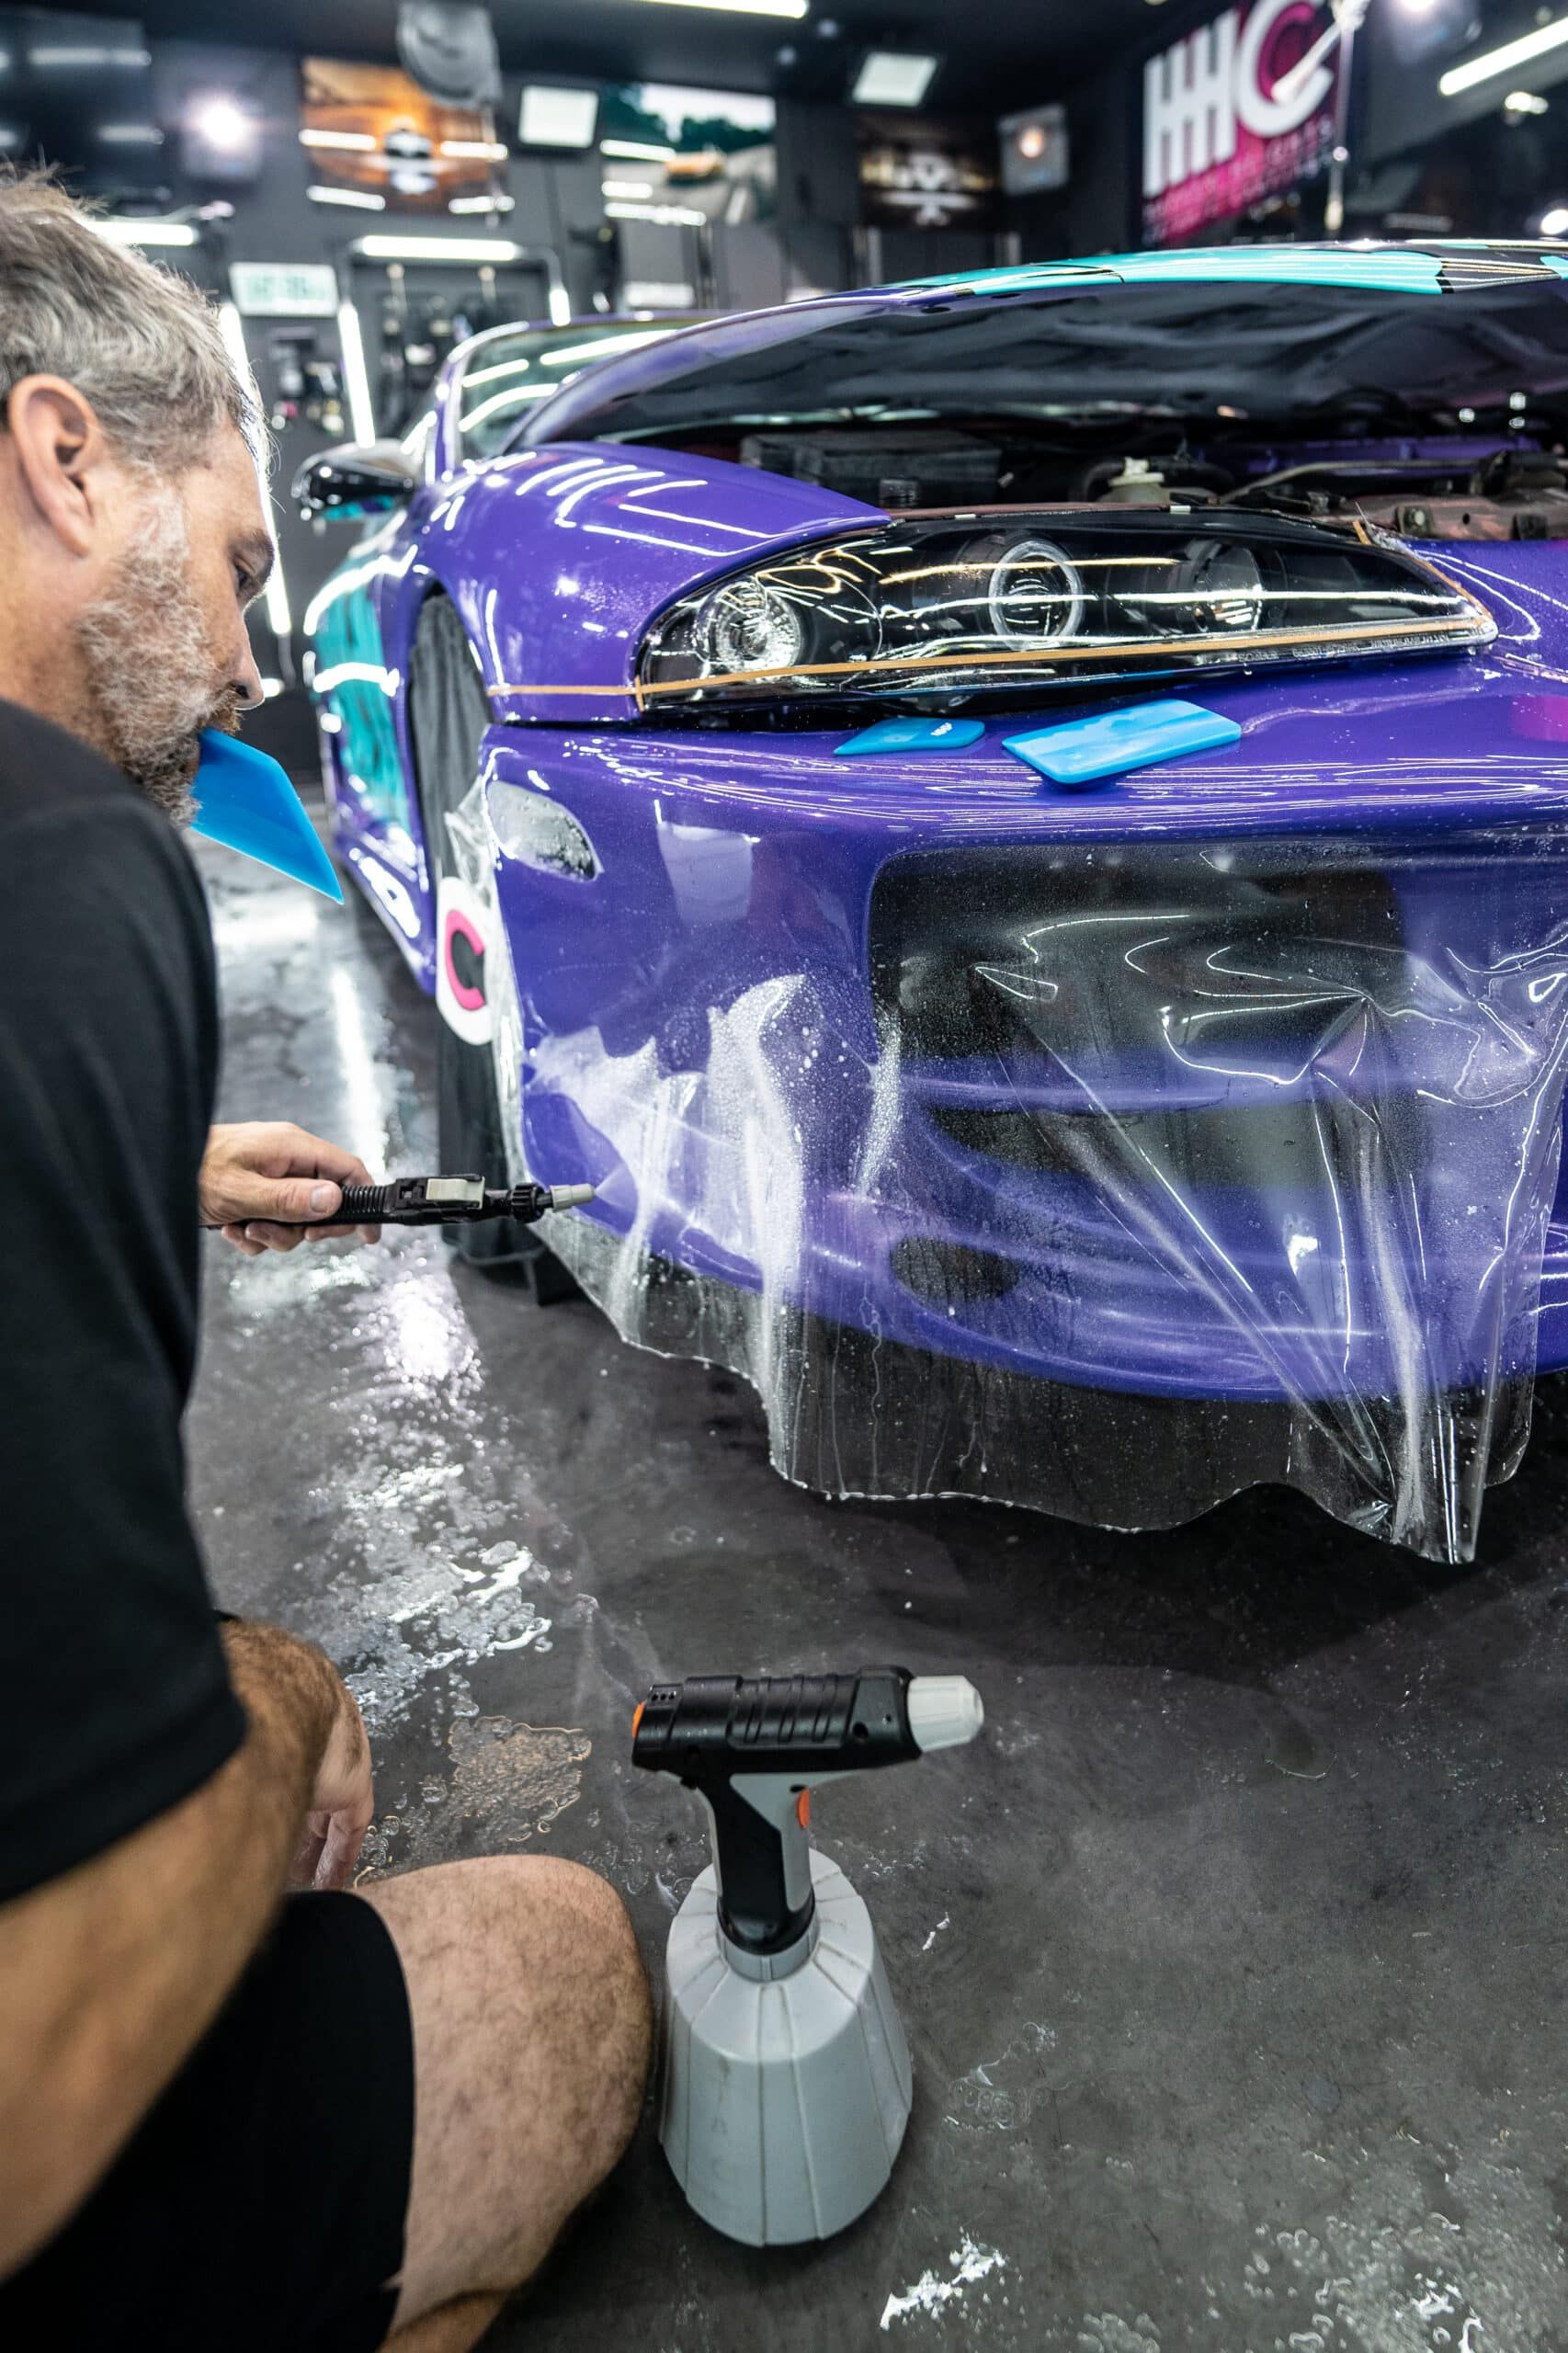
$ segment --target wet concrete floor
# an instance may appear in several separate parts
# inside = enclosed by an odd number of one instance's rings
[[[916,2109],[894,2183],[865,2222],[824,2247],[763,2256],[721,2241],[683,2207],[648,2127],[597,2210],[486,2347],[788,2353],[950,2347],[1083,2353],[1528,2353],[1568,2347],[1568,1384],[1544,1383],[1524,1471],[1489,1501],[1480,1563],[1446,1572],[1352,1536],[1289,1493],[1255,1493],[1175,1534],[1129,1539],[983,1506],[834,1504],[788,1488],[770,1472],[756,1400],[729,1376],[629,1351],[585,1302],[545,1310],[447,1258],[437,1238],[401,1234],[372,1253],[325,1249],[249,1264],[210,1244],[203,1364],[189,1429],[194,1506],[222,1600],[322,1641],[361,1696],[378,1757],[377,1870],[516,1848],[565,1854],[606,1872],[629,1901],[651,1964],[705,1851],[693,1802],[629,1768],[633,1700],[657,1677],[894,1662],[974,1677],[989,1712],[977,1749],[823,1792],[815,1831],[870,1904],[915,2058]],[[226,1006],[225,1117],[294,1117],[395,1172],[432,1166],[431,1013],[369,913],[333,907],[207,849]]]

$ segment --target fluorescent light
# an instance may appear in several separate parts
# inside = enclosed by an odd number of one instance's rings
[[[628,160],[669,163],[675,159],[677,150],[669,146],[606,138],[600,142],[600,153],[607,156]]]
[[[156,126],[138,123],[110,123],[99,126],[96,135],[100,142],[128,145],[162,146],[165,134]]]
[[[706,225],[709,216],[695,208],[668,204],[651,204],[632,202],[607,201],[603,209],[608,218],[641,221],[666,226],[699,227]]]
[[[499,213],[510,212],[514,208],[514,199],[508,194],[489,194],[491,195],[460,197],[449,199],[447,210],[453,215]]]
[[[378,140],[370,133],[301,127],[298,133],[299,142],[308,148],[349,152],[374,152],[378,146]]]
[[[273,563],[263,594],[268,624],[277,639],[285,645],[291,641],[292,620],[276,532],[271,496],[265,472],[264,451],[256,451],[256,471],[261,504],[273,552]],[[222,336],[237,377],[250,392],[259,415],[263,404],[244,339],[243,321],[237,306],[231,299],[219,304],[219,320]],[[270,690],[282,691],[279,681]],[[263,680],[263,692],[268,692],[267,682]]]
[[[374,412],[365,358],[362,333],[357,309],[351,301],[346,301],[337,308],[336,322],[342,352],[345,386],[348,402],[351,433],[356,442],[370,442],[376,438]]]
[[[808,14],[809,0],[653,0],[653,5],[678,5],[703,7],[744,15],[801,19]]]
[[[518,139],[521,145],[582,151],[593,145],[598,113],[599,92],[592,88],[566,88],[545,85],[525,85],[521,93],[518,120]]]
[[[1517,39],[1448,70],[1439,77],[1438,89],[1444,97],[1454,97],[1494,76],[1542,56],[1568,42],[1568,17],[1560,17]]]
[[[570,294],[563,284],[552,283],[550,289],[548,302],[549,318],[553,325],[568,325],[574,315]]]
[[[28,52],[28,63],[40,69],[116,66],[127,68],[145,68],[151,62],[150,52],[143,49],[73,44],[32,47]]]
[[[1540,116],[1549,110],[1549,101],[1537,94],[1524,91],[1515,91],[1508,94],[1504,100],[1504,112],[1516,116]]]
[[[635,200],[651,199],[654,193],[653,182],[649,181],[611,179],[606,178],[601,185],[601,193],[607,198]]]
[[[866,56],[851,92],[852,103],[871,106],[918,107],[923,101],[941,61],[936,56],[873,50]]]
[[[496,142],[472,140],[449,139],[440,142],[438,151],[441,155],[453,159],[505,161],[508,152],[505,145]]]
[[[284,692],[284,682],[279,678],[273,676],[263,676],[260,681],[261,688],[264,699],[271,699]]]
[[[474,239],[372,234],[357,240],[355,250],[368,259],[420,260],[501,264],[518,260],[523,250],[513,242],[497,239]]]
[[[266,609],[266,624],[280,644],[289,644],[294,634],[294,618],[290,610],[290,592],[282,576],[282,556],[278,551],[278,528],[273,520],[273,495],[266,482],[266,451],[256,449],[256,487],[261,493],[261,511],[266,517],[266,535],[273,544],[273,569],[266,576],[266,586],[260,597]],[[219,302],[219,331],[234,372],[256,404],[256,415],[261,415],[261,390],[244,342],[244,324],[237,302]],[[282,695],[282,679],[269,685],[263,677],[260,692]]]
[[[379,193],[312,184],[306,191],[309,199],[315,203],[381,211],[385,209],[385,198]]]
[[[185,222],[113,218],[96,218],[88,222],[96,233],[112,244],[153,247],[189,247],[199,243],[199,233],[191,223]]]

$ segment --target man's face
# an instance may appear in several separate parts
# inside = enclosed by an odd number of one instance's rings
[[[124,529],[100,592],[81,609],[74,626],[93,709],[93,738],[169,816],[185,823],[193,812],[189,788],[199,756],[197,735],[206,726],[233,731],[239,710],[261,698],[243,615],[265,580],[273,559],[255,464],[239,431],[226,424],[214,435],[204,460],[177,476],[131,477],[123,508]]]

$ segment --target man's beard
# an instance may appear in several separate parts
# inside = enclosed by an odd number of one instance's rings
[[[188,824],[197,808],[190,789],[199,757],[199,732],[210,726],[232,733],[237,726],[239,697],[233,686],[214,696],[214,663],[190,575],[189,551],[183,516],[170,502],[149,500],[147,527],[136,550],[119,558],[106,591],[76,617],[75,635],[91,707],[84,734],[134,779],[150,800],[177,824]]]

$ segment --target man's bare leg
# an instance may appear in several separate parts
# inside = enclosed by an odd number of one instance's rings
[[[498,2313],[505,2300],[498,2296],[482,2295],[461,2299],[423,2317],[406,2328],[397,2330],[385,2345],[384,2353],[471,2353]]]
[[[477,2341],[504,2296],[537,2270],[566,2220],[609,2172],[631,2138],[642,2109],[652,2032],[647,1984],[628,1917],[616,1893],[597,1875],[555,1859],[504,1857],[453,1862],[363,1889],[396,1941],[408,1986],[415,2045],[416,2130],[404,2259],[392,2353],[457,2353]]]

